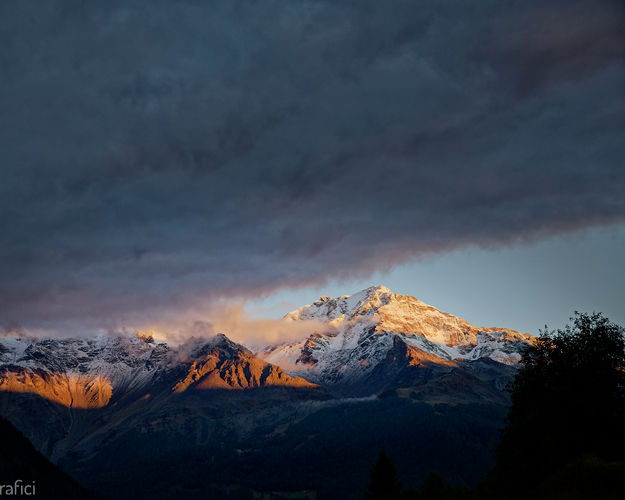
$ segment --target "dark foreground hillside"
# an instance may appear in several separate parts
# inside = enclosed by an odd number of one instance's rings
[[[13,496],[32,495],[36,498],[57,499],[95,499],[99,497],[84,488],[68,475],[50,462],[34,448],[32,444],[7,420],[0,418],[0,483],[3,487],[2,495]],[[9,487],[14,488],[9,494]]]
[[[368,479],[369,469],[382,446],[392,455],[407,485],[416,487],[431,470],[455,482],[472,485],[486,475],[494,463],[494,451],[506,408],[493,405],[430,405],[403,398],[391,397],[327,407],[290,426],[282,434],[270,429],[272,436],[259,434],[233,446],[228,435],[208,446],[183,448],[180,443],[171,443],[171,435],[130,433],[117,439],[79,470],[72,470],[70,462],[62,464],[93,489],[111,498],[135,498],[156,499],[179,498],[255,498],[254,494],[289,493],[291,498],[346,499],[361,498]]]

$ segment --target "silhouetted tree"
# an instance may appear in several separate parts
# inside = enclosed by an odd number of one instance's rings
[[[424,480],[419,493],[419,500],[448,500],[451,496],[451,488],[438,473],[430,472]]]
[[[453,485],[449,483],[440,475],[434,472],[430,472],[424,479],[420,488],[418,491],[409,491],[405,493],[405,500],[473,500],[482,497],[476,495],[473,489],[463,485]]]
[[[370,481],[367,489],[364,497],[368,500],[399,500],[401,497],[401,484],[395,467],[392,461],[383,450],[381,450],[376,463],[373,467],[370,474]]]
[[[499,447],[495,475],[499,498],[554,498],[549,491],[571,486],[571,481],[578,481],[575,492],[565,498],[587,498],[580,491],[595,491],[594,498],[612,498],[609,492],[597,497],[596,490],[622,473],[623,447],[625,440],[625,347],[624,330],[600,314],[581,314],[576,312],[572,325],[556,332],[543,331],[535,344],[526,350],[522,358],[522,367],[511,387],[512,403]]]

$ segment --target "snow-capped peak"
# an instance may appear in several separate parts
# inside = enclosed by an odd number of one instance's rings
[[[302,306],[291,312],[285,315],[284,319],[293,321],[302,320],[314,320],[331,321],[340,318],[349,319],[358,316],[370,316],[376,313],[380,308],[393,300],[396,295],[389,289],[382,285],[367,288],[351,295],[345,295],[335,298],[323,296],[318,299],[311,304]]]
[[[514,364],[519,361],[521,348],[533,340],[533,336],[502,328],[485,328],[475,327],[463,319],[437,309],[411,296],[394,293],[385,286],[374,286],[350,295],[344,295],[336,298],[322,297],[311,304],[299,308],[289,313],[283,318],[287,321],[316,320],[327,324],[327,329],[314,332],[304,341],[270,347],[258,354],[266,360],[283,367],[287,371],[319,381],[346,381],[361,378],[382,362],[398,340],[411,348],[438,358],[442,363],[471,361],[487,358],[506,364]]]

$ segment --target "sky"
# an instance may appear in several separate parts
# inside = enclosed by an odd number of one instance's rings
[[[459,250],[406,262],[388,271],[378,272],[366,279],[331,281],[325,285],[282,291],[248,302],[245,306],[249,316],[262,316],[276,319],[299,306],[310,303],[323,295],[334,297],[355,292],[373,285],[383,284],[396,293],[413,296],[442,310],[464,318],[474,325],[504,327],[536,335],[547,326],[549,331],[564,327],[576,310],[582,312],[601,312],[614,322],[625,326],[625,225],[588,229],[535,242],[494,249],[479,249]]]
[[[625,6],[617,0],[437,0],[380,2],[371,0],[217,1],[114,0],[99,2],[52,1],[0,3],[0,327],[6,331],[89,334],[103,330],[177,324],[210,324],[210,315],[226,303],[259,314],[276,314],[284,300],[350,293],[378,281],[480,324],[494,324],[531,331],[545,322],[558,322],[578,307],[622,316],[622,251],[625,212]]]

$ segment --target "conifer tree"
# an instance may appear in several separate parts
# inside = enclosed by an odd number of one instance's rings
[[[376,463],[373,467],[370,474],[370,481],[367,489],[365,493],[366,500],[397,500],[401,498],[401,484],[395,467],[392,461],[385,452],[381,449]]]

